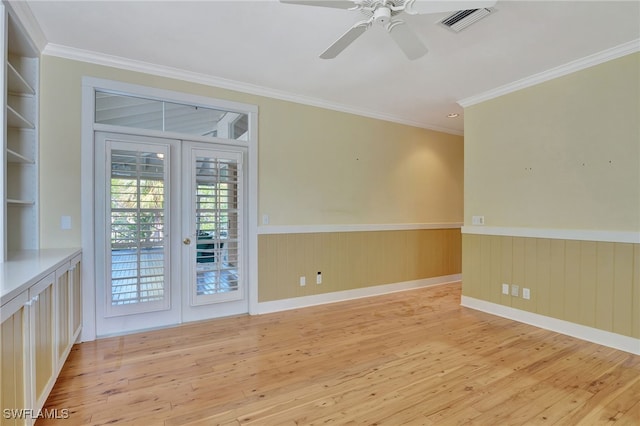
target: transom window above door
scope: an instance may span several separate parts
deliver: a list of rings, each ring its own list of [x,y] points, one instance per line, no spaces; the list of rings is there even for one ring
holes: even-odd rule
[[[207,107],[169,102],[161,100],[138,97],[103,91],[95,91],[95,123],[128,127],[132,128],[170,132],[216,138],[247,141],[249,123],[248,114],[235,111],[220,110]]]

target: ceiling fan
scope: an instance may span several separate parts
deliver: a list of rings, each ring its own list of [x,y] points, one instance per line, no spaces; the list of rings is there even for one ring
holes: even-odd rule
[[[428,50],[411,28],[402,20],[396,17],[404,12],[410,15],[429,14],[486,8],[492,7],[497,1],[485,0],[333,0],[280,0],[281,3],[313,6],[317,6],[361,11],[365,18],[354,25],[319,56],[324,59],[333,59],[375,23],[384,27],[410,61],[419,58],[426,54]]]

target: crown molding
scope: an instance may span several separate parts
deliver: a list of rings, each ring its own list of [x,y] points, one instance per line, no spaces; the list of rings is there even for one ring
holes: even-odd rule
[[[35,47],[39,52],[43,51],[47,43],[46,38],[41,28],[28,5],[26,1],[8,1],[3,2],[8,8],[10,12],[19,22],[31,39]]]
[[[533,75],[482,93],[459,100],[457,103],[464,108],[489,100],[544,82],[579,71],[615,59],[634,53],[640,52],[640,39],[636,39],[603,51]]]
[[[44,55],[52,56],[137,72],[185,81],[261,96],[317,107],[400,124],[451,134],[462,136],[463,132],[452,129],[431,125],[427,123],[413,121],[392,115],[319,99],[261,86],[184,70],[116,56],[49,43],[43,50]]]

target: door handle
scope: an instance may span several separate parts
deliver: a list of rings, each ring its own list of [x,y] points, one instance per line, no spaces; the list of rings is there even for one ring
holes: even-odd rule
[[[191,243],[191,239],[187,237],[188,238],[184,238],[183,243],[185,245],[190,245]]]

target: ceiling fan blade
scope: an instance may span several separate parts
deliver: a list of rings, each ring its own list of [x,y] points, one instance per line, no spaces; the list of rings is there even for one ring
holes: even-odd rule
[[[419,14],[429,14],[467,10],[493,7],[498,1],[486,0],[407,0],[405,3],[405,12],[412,15]]]
[[[357,23],[345,33],[336,41],[320,55],[320,58],[325,59],[330,59],[334,58],[359,37],[367,30],[370,25],[370,21],[362,21]]]
[[[390,23],[387,28],[391,36],[403,52],[404,52],[408,59],[413,60],[421,57],[429,51],[418,37],[404,21],[397,20]]]
[[[345,9],[349,9],[357,6],[353,1],[347,0],[280,0],[281,3],[288,4],[292,4],[312,6],[316,6],[334,8]]]

